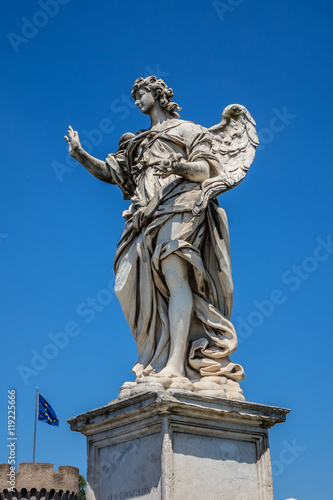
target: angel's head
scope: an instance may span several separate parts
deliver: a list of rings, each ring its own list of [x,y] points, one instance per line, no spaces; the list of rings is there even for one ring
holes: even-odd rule
[[[159,106],[169,112],[174,117],[180,118],[180,115],[175,110],[182,110],[177,103],[170,101],[174,95],[172,88],[169,88],[162,79],[157,79],[156,76],[148,76],[150,77],[136,79],[132,88],[131,95],[135,101],[135,104],[139,107],[141,112],[148,115],[157,102]]]

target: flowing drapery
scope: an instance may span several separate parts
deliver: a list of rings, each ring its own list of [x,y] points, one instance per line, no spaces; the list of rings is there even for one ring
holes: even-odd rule
[[[139,359],[133,370],[137,376],[158,373],[167,363],[169,352],[170,336],[168,312],[169,293],[161,268],[161,262],[172,253],[188,262],[189,280],[193,295],[193,319],[191,325],[185,367],[187,378],[194,379],[204,376],[223,375],[237,381],[243,380],[244,374],[243,367],[231,362],[229,356],[237,349],[237,336],[230,319],[232,308],[233,287],[231,274],[228,224],[225,212],[215,201],[210,201],[206,209],[197,217],[192,215],[193,206],[201,188],[199,183],[191,182],[181,177],[173,176],[163,179],[154,176],[153,165],[166,158],[172,153],[179,153],[190,162],[203,158],[210,163],[212,177],[216,172],[216,162],[211,152],[209,134],[202,127],[177,120],[176,126],[170,126],[158,134],[142,133],[122,145],[116,155],[109,156],[107,161],[110,171],[110,182],[117,183],[133,203],[124,215],[126,221],[124,231],[118,246],[114,264],[116,277],[115,291],[137,345]],[[174,224],[176,219],[180,230],[171,238],[160,238],[161,230],[166,235],[168,226]],[[191,130],[185,139],[181,127]]]

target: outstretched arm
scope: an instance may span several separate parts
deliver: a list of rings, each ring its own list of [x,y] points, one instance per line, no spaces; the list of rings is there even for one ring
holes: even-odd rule
[[[70,125],[68,131],[68,136],[64,136],[69,146],[69,151],[70,155],[86,168],[89,172],[97,178],[103,181],[107,182],[111,182],[111,177],[110,170],[106,162],[93,157],[82,148],[79,137],[78,132],[73,130],[73,129]]]

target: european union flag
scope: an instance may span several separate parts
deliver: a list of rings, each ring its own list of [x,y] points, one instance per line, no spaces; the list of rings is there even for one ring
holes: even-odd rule
[[[48,423],[50,425],[55,426],[59,426],[59,421],[57,416],[53,409],[41,395],[39,393],[39,405],[38,420]]]

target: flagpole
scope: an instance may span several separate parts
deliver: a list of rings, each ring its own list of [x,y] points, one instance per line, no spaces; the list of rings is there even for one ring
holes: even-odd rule
[[[33,456],[33,463],[35,463],[35,454],[36,436],[36,430],[37,418],[37,414],[38,396],[38,387],[36,387],[36,398],[35,415],[34,433]]]

